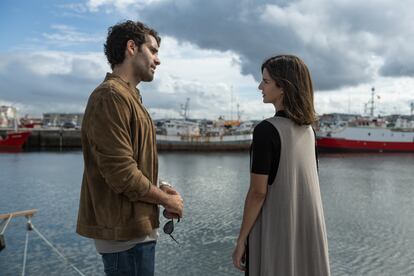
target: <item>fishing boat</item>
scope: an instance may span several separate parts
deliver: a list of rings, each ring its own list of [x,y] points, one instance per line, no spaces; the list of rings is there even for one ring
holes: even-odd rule
[[[189,119],[188,113],[189,107],[189,98],[186,103],[182,108],[182,119],[174,119],[158,121],[156,125],[157,127],[157,146],[158,150],[165,151],[173,150],[182,151],[233,151],[248,150],[252,140],[252,135],[255,122],[251,121],[240,121],[240,114],[237,120],[225,120],[221,117],[217,120],[213,121],[209,120],[199,120]]]
[[[27,141],[32,132],[29,131],[21,131],[17,128],[19,127],[17,120],[17,111],[15,107],[11,106],[1,106],[0,109],[0,151],[21,151],[24,145]]]
[[[387,122],[384,118],[374,117],[374,88],[372,89],[371,110],[370,115],[365,117],[357,116],[347,122],[342,122],[332,125],[321,127],[317,132],[317,144],[319,152],[414,152],[414,121],[401,117],[397,118],[395,122],[391,123]],[[411,102],[411,109],[413,110],[414,106]]]
[[[158,127],[157,136],[157,148],[160,150],[198,151],[232,151],[245,150],[249,149],[252,140],[253,122],[242,122],[237,125],[230,128],[214,124],[207,124],[204,122],[199,123],[186,120],[168,120],[160,127]]]
[[[334,129],[317,132],[317,142],[318,150],[322,152],[414,152],[414,129],[395,128],[385,127],[375,119],[360,119],[354,122],[351,122],[346,126]]]

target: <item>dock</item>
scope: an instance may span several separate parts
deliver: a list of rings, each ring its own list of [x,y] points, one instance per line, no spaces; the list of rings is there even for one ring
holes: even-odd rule
[[[157,135],[157,147],[159,151],[247,151],[250,147],[252,136],[251,134],[247,135],[228,136],[216,137],[193,137],[189,138],[185,137],[171,137],[163,135]],[[81,139],[81,129],[50,128],[23,128],[19,131],[31,131],[31,134],[23,148],[25,151],[38,150],[63,150],[80,149],[82,148]],[[0,135],[5,136],[8,131],[12,131],[12,129],[0,129]]]
[[[18,131],[28,131],[32,132],[23,148],[26,150],[51,149],[72,149],[81,148],[81,134],[79,129],[50,128],[22,128]],[[0,129],[0,135],[4,136],[8,131],[14,131],[11,129]]]

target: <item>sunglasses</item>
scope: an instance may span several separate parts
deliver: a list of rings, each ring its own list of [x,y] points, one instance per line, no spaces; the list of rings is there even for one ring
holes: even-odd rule
[[[179,244],[177,240],[172,236],[172,232],[174,231],[174,223],[172,217],[171,220],[170,220],[164,225],[163,230],[164,233],[169,235],[177,244]],[[167,212],[164,208],[163,212],[163,216],[168,219]],[[177,223],[180,222],[180,218],[178,218],[177,221]]]

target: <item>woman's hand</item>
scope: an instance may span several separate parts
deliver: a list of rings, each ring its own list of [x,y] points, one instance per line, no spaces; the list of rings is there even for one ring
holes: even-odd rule
[[[255,222],[258,217],[261,210],[266,197],[267,191],[267,186],[268,175],[257,174],[251,173],[251,178],[249,190],[245,201],[242,224],[241,227],[238,240],[232,256],[234,266],[238,269],[242,271],[246,271],[246,242],[248,238],[249,234],[253,227]]]
[[[232,255],[233,263],[236,268],[242,271],[245,271],[246,267],[245,268],[246,258],[246,246],[244,241],[238,241],[236,246]]]

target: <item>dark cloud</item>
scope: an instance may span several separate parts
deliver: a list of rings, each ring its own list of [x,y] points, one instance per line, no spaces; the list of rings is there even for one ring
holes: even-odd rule
[[[388,47],[394,47],[397,53],[402,45],[394,45],[396,36],[407,35],[405,43],[414,42],[409,21],[411,8],[393,1],[325,1],[321,0],[309,1],[244,1],[236,0],[218,1],[192,0],[194,1],[161,1],[139,9],[139,18],[155,28],[165,35],[169,35],[183,41],[188,41],[206,49],[231,50],[241,55],[242,73],[255,75],[256,80],[260,78],[260,65],[265,58],[278,53],[293,53],[303,58],[310,68],[317,89],[324,90],[353,85],[371,81],[378,68],[372,67],[372,56],[383,59],[384,66],[378,70],[380,74],[392,76],[414,76],[414,59],[409,60],[396,58],[392,55],[387,55]]]
[[[7,55],[0,55],[3,63],[0,67],[0,99],[7,102],[18,103],[31,106],[31,110],[36,110],[37,115],[42,112],[51,112],[55,111],[66,112],[79,112],[83,110],[88,96],[97,84],[103,79],[104,73],[100,74],[99,78],[95,77],[96,70],[100,72],[106,70],[101,66],[94,62],[92,58],[78,55],[48,53],[36,53],[31,55],[15,53]],[[64,110],[60,109],[63,103],[66,106]]]
[[[0,54],[0,106],[2,102],[19,106],[21,115],[28,113],[32,115],[39,116],[46,112],[83,112],[88,98],[93,89],[102,81],[108,68],[103,55],[99,54],[77,54],[61,52],[39,52],[28,54],[15,52],[11,54]],[[157,77],[152,83],[141,83],[140,87],[145,105],[153,109],[178,115],[187,98],[191,98],[190,111],[203,117],[214,117],[225,113],[227,105],[222,91],[227,88],[220,84],[205,84],[199,81],[185,80],[175,77],[161,78]],[[208,114],[214,105],[214,113]]]
[[[414,41],[411,14],[413,6],[410,1],[336,1],[320,0],[284,1],[218,0],[164,0],[145,5],[145,1],[123,5],[122,10],[110,1],[103,3],[103,10],[107,11],[105,5],[112,5],[110,10],[118,9],[114,16],[121,18],[131,14],[138,14],[137,18],[154,27],[165,37],[170,36],[182,42],[189,42],[203,49],[237,53],[234,63],[241,68],[242,73],[260,79],[260,66],[264,59],[274,54],[291,53],[302,57],[311,70],[316,90],[346,91],[337,88],[369,83],[379,75],[393,77],[414,76],[414,51],[411,46]],[[77,48],[70,47],[71,52],[55,52],[6,53],[0,54],[0,101],[32,106],[32,110],[51,112],[55,111],[70,112],[81,112],[90,93],[103,78],[108,68],[100,46],[95,43],[83,43],[99,53],[90,55],[86,52],[75,54]],[[187,98],[191,98],[190,107],[195,112],[206,112],[202,115],[208,117],[213,113],[224,114],[229,108],[229,80],[227,88],[202,79],[209,74],[223,74],[225,69],[215,70],[205,62],[195,64],[191,62],[194,47],[187,47],[188,43],[172,43],[168,52],[173,58],[175,53],[180,53],[178,58],[190,60],[182,66],[190,71],[200,71],[200,77],[189,77],[190,73],[172,68],[142,89],[146,105],[160,111],[171,110],[178,111]],[[54,24],[57,35],[50,36],[39,33],[45,44],[54,49],[61,49],[46,38],[83,42],[89,38],[71,27]],[[252,110],[251,105],[247,102],[245,110]],[[207,67],[207,72],[195,67]],[[258,93],[254,83],[255,90],[247,93]],[[247,101],[252,98],[245,96],[243,100]],[[93,15],[105,16],[105,12],[98,14]],[[183,51],[175,51],[178,46]],[[250,112],[260,113],[259,109]],[[83,15],[87,10],[79,11]],[[45,34],[54,34],[51,30]]]

